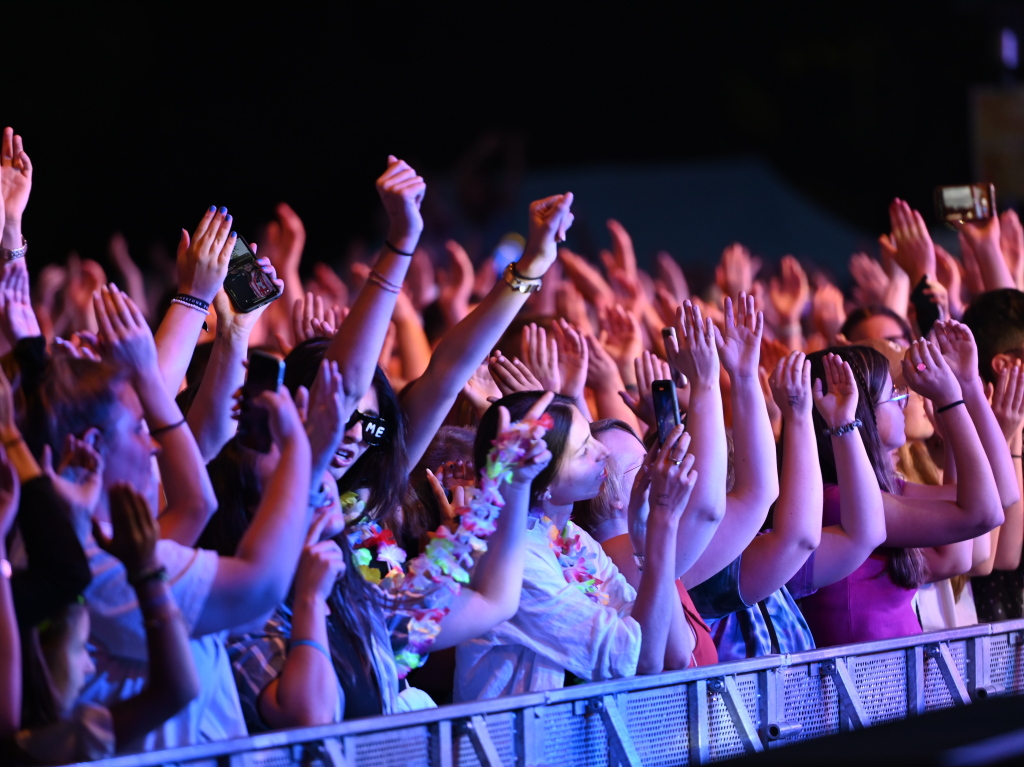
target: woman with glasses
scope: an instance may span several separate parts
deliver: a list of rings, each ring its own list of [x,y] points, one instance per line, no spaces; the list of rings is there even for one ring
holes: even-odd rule
[[[886,529],[885,543],[848,577],[805,598],[799,603],[820,647],[917,634],[922,630],[911,603],[919,586],[969,571],[972,561],[972,540],[1003,522],[1003,508],[1013,502],[1007,481],[1013,477],[1012,462],[988,455],[994,432],[999,430],[976,373],[976,347],[969,331],[957,322],[936,323],[937,345],[921,339],[911,344],[901,365],[909,388],[932,401],[937,423],[946,436],[946,484],[935,486],[906,481],[896,476],[890,455],[904,443],[907,392],[894,387],[886,357],[872,348],[859,346],[834,348],[810,355],[813,379],[826,380],[825,359],[829,353],[839,354],[851,366],[860,399],[850,422],[832,427],[815,414],[819,461],[825,486],[823,524],[833,524],[845,510],[845,504],[862,502],[836,492],[842,469],[841,454],[854,440],[863,442],[883,501]]]

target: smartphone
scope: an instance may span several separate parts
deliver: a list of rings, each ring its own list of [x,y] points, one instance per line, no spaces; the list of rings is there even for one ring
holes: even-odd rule
[[[285,365],[283,361],[272,355],[256,350],[251,350],[248,357],[248,366],[246,380],[242,389],[241,407],[238,423],[238,434],[240,445],[262,453],[269,453],[272,443],[267,412],[261,408],[255,408],[251,406],[252,399],[265,391],[277,391],[282,384],[285,370]]]
[[[995,192],[993,184],[978,184],[937,187],[934,192],[936,209],[939,220],[950,224],[959,222],[984,220],[992,217],[996,212]]]
[[[655,380],[652,384],[653,403],[660,442],[663,444],[675,427],[681,423],[675,383],[671,380]]]
[[[224,282],[224,288],[236,310],[241,313],[248,313],[277,299],[282,294],[277,286],[259,265],[251,248],[244,238],[238,235],[229,262],[228,272]]]

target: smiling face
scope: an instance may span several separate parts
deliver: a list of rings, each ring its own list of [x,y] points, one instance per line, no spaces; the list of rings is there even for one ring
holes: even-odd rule
[[[353,466],[369,447],[364,438],[362,422],[357,419],[353,425],[346,430],[331,462],[328,470],[335,480],[339,479]],[[357,408],[360,412],[370,415],[379,416],[379,399],[375,388],[371,386],[361,399]]]
[[[607,476],[606,460],[609,453],[609,449],[591,435],[589,423],[579,410],[572,406],[572,423],[567,437],[566,444],[553,481],[548,487],[551,494],[551,502],[556,505],[570,505],[577,501],[590,499],[597,496]]]

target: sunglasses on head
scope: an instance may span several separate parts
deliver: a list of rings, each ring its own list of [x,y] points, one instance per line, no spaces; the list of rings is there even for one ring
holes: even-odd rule
[[[356,410],[353,413],[346,426],[346,431],[352,429],[358,421],[362,423],[362,438],[369,446],[378,446],[382,444],[386,441],[388,434],[388,425],[385,419]]]

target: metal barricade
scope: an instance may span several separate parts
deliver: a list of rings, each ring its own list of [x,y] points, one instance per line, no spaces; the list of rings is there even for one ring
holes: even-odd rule
[[[586,684],[563,689],[311,728],[278,731],[246,738],[116,758],[91,764],[106,767],[145,767],[203,761],[230,767],[283,767],[289,765],[452,767],[557,765],[564,767],[591,765],[695,765],[957,705],[966,705],[985,696],[1024,693],[1024,619],[902,638],[743,661],[683,671]]]

